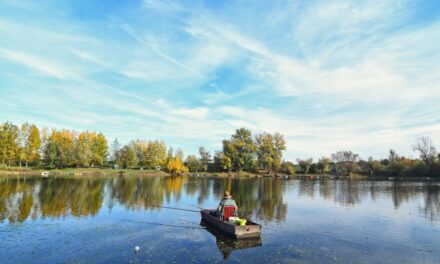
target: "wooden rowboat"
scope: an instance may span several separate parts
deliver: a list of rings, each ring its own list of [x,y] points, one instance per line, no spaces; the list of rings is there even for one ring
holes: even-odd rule
[[[245,226],[234,225],[222,220],[216,216],[216,209],[205,209],[201,211],[201,216],[203,221],[213,227],[232,237],[237,238],[252,238],[259,237],[261,233],[261,225],[258,224],[252,221],[248,220]]]

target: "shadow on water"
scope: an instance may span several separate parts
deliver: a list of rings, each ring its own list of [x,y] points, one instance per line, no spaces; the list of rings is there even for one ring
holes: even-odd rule
[[[218,248],[222,254],[224,260],[228,260],[228,259],[233,251],[238,250],[257,247],[262,247],[262,242],[261,237],[256,238],[236,239],[225,235],[213,227],[206,223],[202,220],[199,224],[204,227],[210,234],[214,236],[216,240],[216,244]]]

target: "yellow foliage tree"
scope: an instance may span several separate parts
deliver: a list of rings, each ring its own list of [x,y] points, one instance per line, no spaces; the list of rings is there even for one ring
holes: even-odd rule
[[[186,173],[188,172],[188,168],[184,165],[180,157],[172,157],[174,158],[170,158],[167,165],[168,170],[172,175]]]

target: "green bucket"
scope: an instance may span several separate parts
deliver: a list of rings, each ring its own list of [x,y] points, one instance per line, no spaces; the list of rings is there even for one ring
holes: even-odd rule
[[[247,221],[246,219],[242,219],[238,220],[240,226],[245,226]]]

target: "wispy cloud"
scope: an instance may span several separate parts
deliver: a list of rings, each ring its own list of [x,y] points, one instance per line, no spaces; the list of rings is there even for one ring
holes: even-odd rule
[[[438,8],[434,1],[316,1],[302,2],[280,1],[232,2],[227,5],[202,1],[191,2],[146,0],[140,3],[122,3],[117,9],[104,13],[89,13],[78,3],[45,3],[44,6],[17,5],[10,1],[0,3],[0,65],[0,95],[3,99],[0,120],[28,121],[51,127],[62,127],[102,131],[111,138],[117,137],[124,142],[136,137],[164,139],[171,144],[185,148],[191,154],[202,144],[213,150],[220,148],[221,140],[233,133],[235,128],[246,126],[257,132],[282,132],[288,140],[287,158],[328,155],[338,149],[351,149],[360,153],[365,158],[369,155],[384,157],[390,147],[405,155],[413,155],[410,147],[416,136],[427,135],[440,145],[439,113],[440,55],[437,51],[440,40],[440,18],[431,9]]]
[[[31,68],[41,73],[60,79],[65,79],[73,75],[65,70],[60,66],[46,60],[33,55],[11,50],[0,48],[0,57],[23,65]]]

